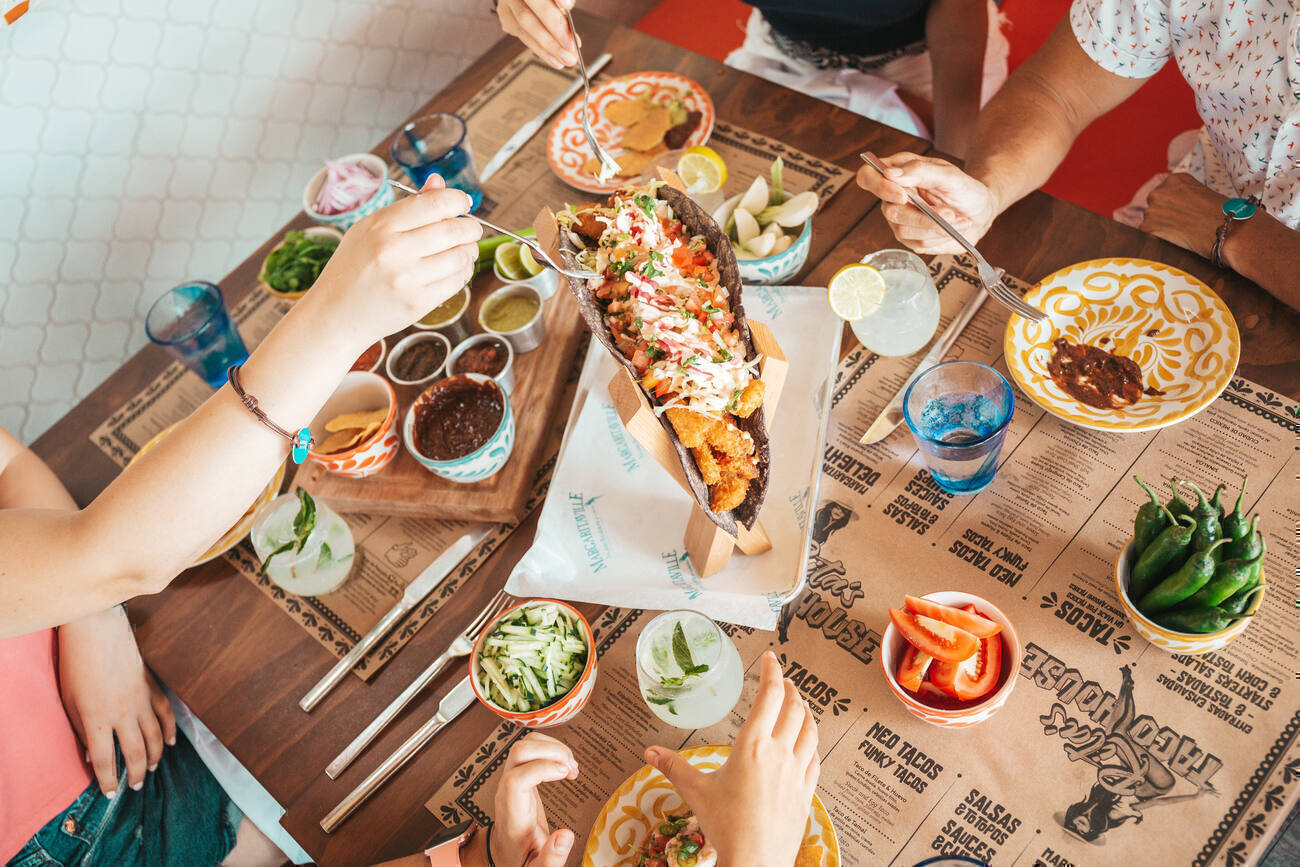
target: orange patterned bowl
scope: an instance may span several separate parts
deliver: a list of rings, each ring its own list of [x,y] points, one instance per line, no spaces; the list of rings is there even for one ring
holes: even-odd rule
[[[285,475],[285,466],[282,462],[272,477],[258,497],[239,520],[218,541],[191,563],[190,567],[201,565],[219,556],[232,548],[249,533],[257,513],[278,494]],[[174,424],[165,428],[143,445],[132,459],[132,462],[150,450],[172,431]]]
[[[950,709],[940,708],[922,702],[898,684],[895,674],[898,663],[906,647],[906,641],[891,621],[885,630],[880,647],[880,659],[886,680],[891,690],[911,713],[926,722],[941,727],[966,727],[982,722],[990,717],[1005,704],[1015,685],[1023,651],[1021,643],[1010,621],[1002,611],[980,596],[960,591],[942,591],[928,594],[922,598],[946,605],[958,607],[973,604],[978,612],[1001,624],[1003,628],[1000,634],[1003,640],[1001,683],[998,689],[981,701],[964,707]]]
[[[1113,574],[1120,603],[1126,615],[1140,635],[1152,644],[1170,653],[1193,655],[1219,650],[1245,631],[1251,622],[1251,618],[1240,620],[1222,631],[1202,634],[1176,632],[1161,626],[1141,613],[1129,596],[1130,569],[1134,560],[1134,540],[1130,539],[1116,561]],[[1247,613],[1253,616],[1257,611],[1266,592],[1267,581],[1261,572],[1259,589]]]
[[[310,424],[313,437],[319,446],[329,434],[324,426],[331,420],[345,413],[372,410],[386,406],[387,412],[378,430],[359,443],[343,451],[327,454],[311,451],[308,458],[323,467],[326,471],[350,478],[360,478],[372,475],[387,465],[397,453],[399,438],[396,428],[397,400],[393,387],[383,377],[371,372],[354,371],[345,374],[338,387]]]
[[[587,620],[576,608],[554,599],[538,599],[520,603],[506,610],[480,634],[469,657],[469,672],[472,688],[479,701],[499,716],[525,728],[538,729],[553,727],[569,721],[581,711],[593,693],[597,672],[597,657],[593,633]],[[481,671],[479,659],[483,644],[498,623],[525,608],[541,604],[554,604],[579,624],[588,649],[585,667],[575,684],[568,692],[551,704],[537,710],[523,713],[509,711],[489,699],[484,688],[480,683]]]

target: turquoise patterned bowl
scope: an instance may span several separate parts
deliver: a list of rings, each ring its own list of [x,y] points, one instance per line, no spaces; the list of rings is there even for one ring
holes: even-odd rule
[[[394,202],[393,188],[386,181],[389,176],[386,163],[380,158],[371,153],[355,153],[340,158],[341,161],[359,162],[380,180],[379,188],[368,200],[356,208],[339,214],[325,215],[314,210],[313,205],[326,176],[327,169],[323,167],[313,176],[304,189],[303,196],[303,211],[316,223],[334,228],[343,232],[364,217]]]
[[[405,414],[402,430],[404,445],[411,456],[424,467],[436,475],[455,482],[467,484],[475,483],[491,477],[505,465],[511,454],[515,443],[516,430],[509,398],[495,381],[489,377],[474,373],[460,374],[476,382],[488,383],[501,392],[504,410],[501,422],[497,430],[480,448],[461,458],[445,461],[434,460],[422,454],[415,445],[414,424],[416,408],[429,400],[432,392],[443,380],[433,383],[418,397]]]
[[[742,283],[761,285],[782,285],[800,271],[807,259],[811,244],[811,218],[803,226],[802,230],[790,247],[781,253],[758,259],[737,259]]]

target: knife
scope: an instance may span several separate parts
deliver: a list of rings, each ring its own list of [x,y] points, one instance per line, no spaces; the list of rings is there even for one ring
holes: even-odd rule
[[[441,700],[436,714],[407,739],[395,752],[386,759],[332,810],[321,820],[320,825],[326,833],[332,832],[353,812],[436,735],[443,728],[467,708],[474,700],[474,695],[468,674]]]
[[[937,342],[923,358],[889,403],[872,424],[860,440],[860,444],[873,444],[884,439],[892,433],[904,419],[903,405],[907,389],[922,373],[940,362],[981,307],[989,293],[977,288],[958,315],[952,320]]]
[[[491,525],[485,524],[466,532],[428,566],[406,588],[401,599],[357,643],[300,701],[300,707],[309,713],[389,631],[425,598],[428,594],[490,531]]]
[[[540,129],[545,122],[565,105],[584,85],[580,76],[572,82],[568,88],[534,118],[522,126],[488,162],[479,174],[479,184],[485,183],[514,156]],[[587,67],[588,75],[593,77],[611,61],[612,55],[605,52]]]

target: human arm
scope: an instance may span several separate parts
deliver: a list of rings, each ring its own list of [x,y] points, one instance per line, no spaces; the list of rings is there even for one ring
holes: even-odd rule
[[[58,633],[59,684],[67,715],[85,749],[102,791],[110,796],[118,787],[114,735],[121,745],[128,772],[128,784],[141,785],[146,771],[156,766],[164,744],[175,742],[175,721],[169,704],[143,663],[125,614],[120,607],[112,607],[61,626]],[[40,458],[0,428],[0,509],[30,508],[64,510],[76,509],[75,503],[57,477]]]
[[[961,248],[907,200],[906,189],[915,189],[973,243],[980,239],[1003,210],[1043,184],[1061,162],[1081,130],[1138,90],[1147,79],[1122,77],[1099,66],[1079,45],[1066,18],[1061,21],[1040,49],[1014,73],[980,113],[968,151],[965,172],[943,160],[904,153],[883,159],[889,177],[882,177],[868,166],[859,171],[858,184],[882,199],[882,213],[901,242],[921,253],[961,253]]]
[[[1255,283],[1293,309],[1300,309],[1300,288],[1294,276],[1300,271],[1300,231],[1290,228],[1269,214],[1261,207],[1247,220],[1236,222],[1230,227],[1222,256],[1230,268]],[[1209,258],[1216,235],[1224,220],[1222,208],[1226,198],[1184,172],[1173,172],[1149,195],[1143,230]]]
[[[21,634],[101,611],[138,594],[157,592],[234,524],[288,454],[289,442],[259,423],[226,384],[154,448],[131,465],[85,508],[55,507],[9,509],[0,518],[0,638]],[[257,347],[243,369],[243,384],[272,420],[292,431],[308,424],[361,352],[380,337],[403,328],[460,289],[471,274],[480,230],[478,223],[454,218],[469,211],[469,197],[456,190],[440,190],[405,199],[362,220],[350,230],[315,285]]]
[[[987,0],[932,0],[927,14],[925,30],[927,44],[936,48],[930,52],[934,114],[934,143],[939,150],[960,157],[965,155],[979,113],[989,22]]]
[[[503,31],[519,39],[545,62],[558,69],[573,65],[578,62],[573,35],[569,28],[564,12],[573,8],[575,0],[499,0],[496,9]]]
[[[724,766],[710,775],[696,769],[676,751],[661,747],[648,748],[645,759],[669,779],[698,819],[703,836],[718,852],[718,867],[745,867],[756,864],[793,865],[803,836],[820,769],[817,728],[812,713],[792,682],[783,679],[777,658],[769,651],[762,656],[758,693]]]

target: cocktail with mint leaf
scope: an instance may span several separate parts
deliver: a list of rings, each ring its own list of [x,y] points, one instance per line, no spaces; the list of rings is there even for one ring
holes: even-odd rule
[[[284,494],[265,506],[258,514],[251,532],[252,545],[262,562],[260,572],[280,587],[297,595],[316,596],[332,592],[343,585],[351,571],[355,557],[354,539],[346,522],[328,506],[318,503],[303,489],[294,493]]]
[[[638,679],[642,696],[652,711],[664,721],[683,729],[698,729],[717,723],[730,712],[740,695],[744,676],[739,655],[730,638],[709,618],[695,611],[679,610],[661,614],[645,626],[638,639],[636,652]]]

